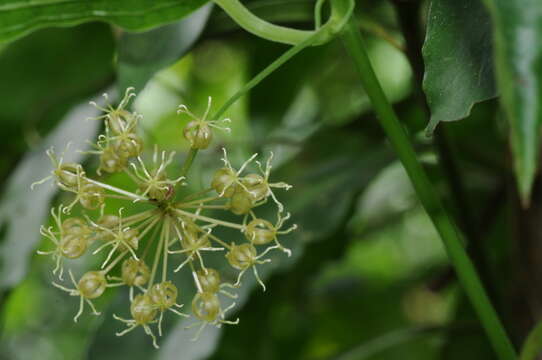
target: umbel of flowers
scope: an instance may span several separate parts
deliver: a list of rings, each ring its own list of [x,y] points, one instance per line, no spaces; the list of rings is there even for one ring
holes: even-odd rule
[[[193,339],[197,339],[206,325],[238,324],[239,319],[232,321],[226,319],[226,313],[235,306],[236,295],[232,292],[241,285],[244,274],[251,271],[265,292],[265,287],[258,274],[258,266],[272,261],[265,256],[272,250],[281,251],[290,256],[291,252],[279,243],[279,237],[294,230],[297,226],[283,227],[289,217],[275,194],[276,189],[290,189],[290,184],[270,181],[272,153],[264,166],[252,156],[237,169],[231,164],[223,148],[223,166],[216,171],[207,189],[181,197],[178,190],[188,181],[183,175],[171,176],[166,169],[174,160],[174,153],[161,152],[155,147],[149,163],[142,158],[144,144],[137,132],[137,125],[142,116],[127,109],[130,99],[136,94],[129,88],[118,106],[97,107],[104,113],[97,120],[104,121],[104,133],[99,136],[90,153],[99,157],[98,176],[123,172],[134,182],[130,188],[122,189],[92,178],[81,164],[65,162],[50,149],[47,153],[53,164],[51,175],[33,185],[40,184],[50,179],[62,190],[73,194],[73,199],[69,204],[51,208],[53,226],[40,228],[40,233],[50,241],[51,248],[37,253],[52,256],[55,266],[52,273],[64,282],[64,263],[88,254],[104,257],[100,268],[86,272],[77,280],[69,269],[69,285],[53,282],[54,286],[79,299],[79,309],[74,318],[76,322],[87,305],[93,314],[100,315],[92,302],[111,287],[127,287],[131,303],[126,312],[129,317],[113,316],[125,325],[125,329],[117,333],[118,337],[140,327],[153,339],[153,345],[157,347],[155,332],[162,336],[161,324],[165,312],[188,318],[177,301],[179,290],[167,275],[183,270],[191,272],[196,291],[191,304],[192,315],[198,320],[190,326],[199,326]],[[211,104],[210,97],[207,109],[201,119],[191,113],[186,106],[180,104],[178,112],[188,115],[191,119],[184,129],[184,136],[195,151],[208,147],[212,139],[213,128],[228,129],[222,127],[219,121],[207,119]],[[236,283],[223,282],[220,272],[205,265],[205,256],[211,252],[222,252],[227,263],[239,272]],[[259,218],[254,210],[270,199],[277,205],[277,216],[273,221]],[[239,241],[228,243],[214,233],[219,226],[239,231]],[[125,206],[115,213],[105,213],[108,198],[125,200]],[[224,221],[212,215],[218,212],[231,212],[239,217],[239,222]],[[124,208],[136,207],[134,203],[146,203],[146,209],[129,216],[124,216]],[[74,205],[83,207],[82,217],[69,216]],[[258,169],[257,173],[247,172],[248,165],[254,161]],[[223,299],[229,299],[229,304],[223,304]],[[90,213],[99,213],[93,219]],[[98,210],[87,214],[85,210]]]

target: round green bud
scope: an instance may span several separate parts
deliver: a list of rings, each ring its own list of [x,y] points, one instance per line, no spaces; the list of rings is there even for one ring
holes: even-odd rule
[[[119,217],[115,215],[105,214],[101,216],[97,222],[97,224],[103,227],[111,229],[119,225]]]
[[[77,287],[79,291],[81,296],[87,299],[95,299],[103,294],[107,286],[107,282],[103,273],[99,271],[91,271],[84,274],[79,281]]]
[[[275,239],[276,235],[276,230],[272,224],[268,221],[263,219],[254,219],[246,226],[245,235],[250,242],[255,245],[262,245],[267,244],[271,242]]]
[[[72,163],[61,164],[57,169],[56,168],[53,172],[56,177],[58,182],[62,185],[68,188],[76,191],[85,174],[84,170],[80,164]]]
[[[130,306],[130,311],[132,316],[136,323],[141,325],[146,324],[152,322],[155,318],[157,314],[158,310],[155,305],[147,294],[140,294],[135,296]]]
[[[214,293],[204,292],[198,292],[194,297],[192,303],[192,310],[195,317],[203,321],[212,322],[216,320],[220,313],[220,303],[218,297]]]
[[[81,257],[85,252],[87,248],[88,242],[86,236],[82,236],[78,234],[69,234],[62,237],[59,245],[63,256],[70,259],[75,259]]]
[[[203,292],[213,293],[217,293],[219,290],[221,281],[219,272],[216,270],[211,268],[207,268],[207,272],[203,269],[198,270],[196,274],[199,283]]]
[[[211,142],[213,137],[211,128],[208,126],[207,122],[194,120],[188,123],[184,129],[183,134],[185,138],[190,144],[193,149],[206,149]]]
[[[254,206],[253,197],[242,188],[238,188],[236,192],[233,195],[230,200],[229,208],[231,212],[237,215],[243,215],[249,213]]]
[[[253,265],[257,256],[257,252],[255,248],[252,244],[245,243],[240,245],[232,244],[232,245],[229,251],[225,256],[230,265],[236,269],[240,270],[244,270],[248,268]]]
[[[237,176],[231,169],[227,168],[221,168],[216,171],[211,182],[211,186],[216,192],[224,197],[229,198],[234,194],[237,186],[236,182]]]
[[[105,214],[97,220],[97,224],[105,228],[113,230],[118,226],[120,220],[118,216]],[[97,239],[105,241],[110,241],[114,240],[114,235],[104,230],[99,229],[101,230],[97,230],[97,236],[93,239]]]
[[[121,276],[125,284],[129,286],[142,286],[148,282],[150,276],[150,272],[149,268],[144,261],[140,260],[136,260],[133,258],[128,258],[123,262],[121,272]]]
[[[265,199],[268,195],[269,191],[269,187],[267,183],[264,178],[260,175],[256,174],[249,174],[243,178],[242,181],[245,186],[252,197],[254,201],[259,201]]]
[[[137,134],[133,133],[130,133],[121,135],[120,136],[115,145],[117,152],[121,158],[128,158],[135,157],[139,156],[142,152],[143,148],[143,141]]]
[[[149,289],[148,294],[152,302],[158,307],[161,312],[175,305],[178,295],[178,291],[175,285],[170,281],[166,281],[161,283],[155,284]]]
[[[86,183],[81,186],[79,193],[79,200],[82,206],[87,209],[95,209],[99,207],[103,204],[105,199],[104,194],[104,190],[99,186],[92,183]]]
[[[136,250],[138,249],[139,235],[139,230],[130,228],[122,231],[117,236],[121,237],[119,238],[121,239],[115,239],[119,241],[123,240],[119,246],[119,251],[123,251],[127,250],[126,245],[126,244],[131,247],[131,248]]]
[[[109,173],[113,173],[122,171],[126,167],[127,163],[127,158],[123,157],[118,154],[114,146],[109,145],[103,149],[103,151],[100,157],[100,164],[99,169]]]
[[[111,111],[108,115],[108,119],[109,127],[115,135],[121,135],[134,128],[137,121],[137,116],[123,109],[118,109]]]
[[[200,236],[200,232],[196,224],[194,224],[191,220],[187,219],[183,219],[181,225],[181,244],[183,249],[190,250],[197,250],[201,248],[210,247],[211,245],[210,241],[206,235]]]
[[[66,218],[62,223],[62,229],[65,234],[74,235],[86,236],[90,233],[90,229],[86,222],[82,218],[76,217]]]
[[[139,185],[140,192],[146,192],[149,198],[160,201],[164,200],[170,196],[172,190],[169,186],[158,183],[167,180],[166,174],[162,172],[157,176],[153,170],[149,173],[152,177],[150,180],[143,182]]]

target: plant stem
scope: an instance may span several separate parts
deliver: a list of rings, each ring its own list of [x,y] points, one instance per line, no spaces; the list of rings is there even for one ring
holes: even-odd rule
[[[180,174],[181,178],[183,175],[185,178],[187,174],[198,152],[198,149],[191,148],[188,153],[186,158],[183,164]]]
[[[240,230],[244,230],[244,226],[238,224],[220,220],[208,217],[202,215],[198,215],[194,213],[184,211],[179,209],[175,209],[175,210],[179,215],[188,217],[194,219],[204,221],[209,223],[232,228]]]
[[[119,194],[124,195],[134,200],[142,201],[146,201],[150,200],[146,197],[145,197],[126,191],[110,185],[94,180],[90,178],[85,178],[85,180],[93,184],[101,187],[108,190],[119,193]]]
[[[238,25],[247,31],[257,36],[271,41],[293,45],[300,44],[310,37],[317,33],[319,34],[318,38],[314,45],[323,44],[334,38],[336,34],[340,31],[349,17],[354,7],[354,0],[330,0],[331,6],[331,15],[326,23],[320,27],[321,20],[320,11],[324,0],[318,1],[315,8],[316,22],[317,31],[299,30],[272,24],[258,17],[251,12],[238,0],[214,0]]]
[[[169,242],[170,232],[170,218],[167,216],[164,220],[165,233],[165,237],[163,247],[163,261],[162,266],[163,264],[162,273],[162,282],[165,282],[167,277],[167,273],[168,253]]]
[[[151,272],[147,288],[147,291],[150,290],[153,284],[160,258],[160,256],[165,237],[164,233],[165,229],[165,225],[162,225],[160,233],[159,242],[157,246],[154,258]]]
[[[212,119],[219,119],[235,102],[277,69],[305,48],[312,45],[321,35],[321,31],[316,31],[310,36],[288,50],[277,59],[265,68],[247,83],[225,102],[217,112],[213,115]],[[190,149],[186,159],[181,170],[180,176],[186,176],[198,152],[198,149]]]
[[[315,28],[316,30],[320,28],[321,26],[322,13],[321,15],[323,4],[324,4],[326,0],[317,0],[316,5],[315,3],[314,16]]]
[[[491,281],[491,276],[483,248],[484,233],[480,232],[473,215],[462,177],[458,161],[454,155],[453,146],[445,124],[441,123],[434,133],[434,145],[437,151],[440,165],[452,196],[451,200],[455,209],[455,214],[459,227],[463,232],[467,241],[467,250],[477,269],[490,298],[495,301],[497,293]],[[423,89],[424,65],[422,56],[423,36],[422,28],[417,20],[421,11],[422,3],[417,1],[407,2],[395,0],[393,2],[406,45],[406,55],[411,65],[414,77],[414,94],[429,120],[430,110]]]
[[[268,76],[288,61],[294,56],[307,47],[311,46],[320,36],[320,31],[316,31],[316,32],[298,44],[292,47],[269,65],[248,82],[223,104],[221,108],[214,114],[213,119],[218,119],[240,98],[257,85]]]
[[[236,23],[244,29],[260,37],[268,40],[290,44],[296,44],[301,42],[313,34],[314,31],[298,30],[272,24],[258,17],[251,12],[238,0],[214,0]]]
[[[448,215],[426,173],[421,165],[405,131],[398,119],[391,105],[387,99],[375,74],[369,59],[361,36],[355,25],[355,20],[351,19],[342,35],[346,47],[355,63],[362,83],[383,128],[396,151],[411,181],[420,201],[434,225],[442,240],[460,281],[476,312],[499,359],[504,360],[514,360],[518,357],[481,283],[474,267],[466,252],[457,229]]]

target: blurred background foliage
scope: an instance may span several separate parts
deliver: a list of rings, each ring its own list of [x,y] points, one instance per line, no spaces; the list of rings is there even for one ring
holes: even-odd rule
[[[0,47],[0,137],[2,148],[0,159],[0,304],[1,318],[0,359],[18,360],[137,359],[308,359],[402,359],[494,359],[487,340],[450,267],[441,243],[376,121],[371,106],[340,40],[304,50],[237,102],[226,114],[233,119],[231,135],[218,134],[213,146],[199,155],[188,182],[196,190],[206,185],[220,160],[222,145],[227,144],[235,164],[254,152],[276,153],[275,176],[295,186],[283,198],[300,229],[284,241],[295,250],[292,258],[277,257],[261,271],[269,287],[265,293],[251,283],[244,284],[236,313],[241,319],[240,325],[206,330],[198,342],[192,342],[183,322],[169,319],[160,350],[154,350],[141,330],[120,338],[114,335],[120,326],[110,315],[126,307],[126,294],[112,291],[97,302],[103,317],[83,316],[77,325],[72,321],[76,300],[51,287],[50,261],[34,254],[42,242],[38,232],[39,224],[46,221],[50,204],[64,200],[49,184],[32,193],[27,186],[47,173],[49,165],[43,151],[52,144],[60,149],[70,140],[80,143],[95,136],[97,125],[83,120],[92,110],[86,103],[106,91],[114,94],[133,84],[139,93],[133,108],[144,116],[142,131],[145,141],[179,153],[177,171],[189,146],[181,135],[187,119],[176,115],[177,104],[186,103],[197,113],[202,112],[210,95],[216,109],[264,67],[283,53],[288,47],[259,39],[239,29],[219,8],[206,5],[182,20],[147,18],[128,23],[121,19],[107,19],[131,30],[143,29],[147,32],[131,33],[102,22],[58,23],[72,27],[48,27],[43,23],[32,34],[14,33],[0,21],[0,36],[19,38]],[[430,117],[420,83],[424,73],[420,45],[424,38],[429,1],[389,1],[367,0],[358,2],[356,11],[377,75],[410,135],[431,178],[462,229],[472,255],[495,304],[515,342],[519,345],[540,312],[540,231],[536,224],[540,214],[540,182],[536,180],[531,209],[521,209],[515,187],[506,125],[492,87],[472,97],[461,122],[441,123],[431,139],[424,135]],[[311,29],[314,1],[253,0],[243,2],[259,16],[272,22]],[[450,69],[439,67],[426,75],[426,82]],[[178,277],[183,300],[191,298],[182,285],[190,280]],[[71,263],[75,267],[90,267],[88,259]],[[111,179],[120,185],[129,180],[121,176]],[[192,1],[190,11],[201,5],[204,1]],[[458,120],[446,115],[433,121]],[[96,160],[83,158],[92,167]]]

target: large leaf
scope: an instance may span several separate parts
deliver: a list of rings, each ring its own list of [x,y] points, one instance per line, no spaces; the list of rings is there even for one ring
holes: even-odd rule
[[[493,74],[491,35],[491,27],[489,14],[480,0],[433,1],[431,2],[428,18],[427,33],[423,49],[423,54],[425,66],[425,74],[423,86],[431,112],[431,118],[427,130],[431,133],[440,121],[452,121],[462,119],[469,115],[473,104],[496,96],[496,89]]]
[[[32,1],[14,0],[4,0],[0,5],[0,42],[11,41],[41,27],[52,26],[71,26],[85,22],[97,20],[112,23],[125,29],[135,31],[149,29],[156,26],[172,22],[182,18],[204,4],[207,0],[120,0],[113,1],[109,0],[36,0]]]
[[[166,25],[143,33],[123,33],[120,38],[118,46],[118,66],[119,88],[122,93],[128,86],[133,86],[139,91],[143,88],[149,79],[158,71],[172,64],[185,54],[197,39],[203,30],[212,8],[211,4],[201,8],[189,16],[173,24]]]
[[[70,112],[55,131],[38,147],[24,157],[8,181],[0,207],[0,224],[6,228],[3,241],[0,246],[0,289],[12,287],[22,280],[25,275],[30,258],[40,238],[39,228],[48,214],[50,202],[57,189],[51,183],[43,184],[30,191],[30,187],[33,182],[49,175],[52,166],[45,154],[46,149],[52,147],[58,152],[65,148],[67,142],[70,141],[75,148],[84,148],[85,141],[95,135],[99,125],[98,121],[84,121],[85,118],[97,115],[97,110],[85,103]],[[67,151],[64,157],[64,162],[80,162],[83,155],[74,151]]]
[[[47,134],[72,107],[106,87],[113,79],[114,40],[109,25],[98,23],[91,23],[69,29],[57,28],[38,31],[19,41],[7,45],[0,55],[0,122],[2,129],[0,133],[0,141],[3,145],[3,154],[0,158],[0,181],[5,180],[4,172],[13,168],[25,151],[40,141],[40,136]]]
[[[495,59],[497,79],[497,84],[502,97],[502,102],[511,127],[511,139],[514,155],[515,170],[520,192],[524,205],[528,205],[529,198],[537,167],[540,139],[540,127],[542,123],[542,3],[538,0],[513,1],[509,0],[485,0],[493,19],[495,47]]]

